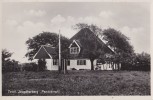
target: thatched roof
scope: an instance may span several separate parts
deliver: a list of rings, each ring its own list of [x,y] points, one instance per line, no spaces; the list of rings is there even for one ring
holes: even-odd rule
[[[57,54],[55,50],[55,47],[54,47],[47,45],[42,45],[36,54],[35,53],[34,59],[46,59],[55,58]]]
[[[83,38],[89,39],[93,42],[95,42],[96,40],[97,45],[104,47],[103,49],[106,49],[106,52],[110,52],[114,53],[101,39],[97,36],[96,35],[96,34],[92,32],[89,28],[84,28],[82,29],[77,33],[69,40],[73,41],[71,40],[76,40],[77,43],[83,47],[87,47],[85,46],[89,44],[84,44],[82,40],[83,39],[85,39]]]
[[[84,55],[86,49],[87,51],[88,47],[91,47],[95,45],[91,45],[93,41],[94,42],[96,41],[98,48],[99,49],[100,49],[106,53],[114,53],[106,44],[93,33],[90,29],[86,28],[83,29],[82,29],[77,33],[70,39],[71,41],[75,40],[77,44],[81,47],[81,50],[79,54],[70,54],[70,50],[68,49],[64,51],[60,51],[63,52],[68,56],[69,56],[70,59],[79,59],[77,58],[82,59],[82,58],[84,59],[87,57],[85,56]],[[34,59],[40,59],[45,58],[43,59],[57,58],[58,54],[55,50],[56,48],[53,47],[48,45],[42,45],[41,47],[36,54],[35,53]],[[90,43],[88,42],[83,41],[87,39],[91,40],[90,41]]]

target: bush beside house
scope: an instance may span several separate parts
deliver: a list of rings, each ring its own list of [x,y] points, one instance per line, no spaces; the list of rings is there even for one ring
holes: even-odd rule
[[[140,54],[136,54],[132,57],[129,58],[131,59],[130,62],[124,63],[122,63],[122,67],[121,70],[129,70],[144,71],[150,71],[151,67],[150,61],[151,59],[149,54],[143,52]]]
[[[38,65],[36,63],[32,62],[33,63],[24,63],[21,65],[22,69],[22,71],[38,71]]]

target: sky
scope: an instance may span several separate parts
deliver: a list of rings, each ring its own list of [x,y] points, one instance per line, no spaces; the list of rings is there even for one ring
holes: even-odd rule
[[[76,24],[81,23],[94,24],[102,28],[102,29],[113,28],[120,31],[125,35],[130,38],[129,42],[133,46],[136,53],[146,52],[150,54],[150,4],[142,2],[66,2],[57,2],[59,3],[53,2],[19,2],[10,2],[8,3],[3,3],[2,6],[2,49],[6,49],[13,53],[12,58],[23,63],[28,61],[25,55],[27,51],[27,46],[25,43],[28,39],[33,37],[44,31],[50,32],[54,32],[58,33],[59,29],[60,29],[62,35],[67,36],[65,37],[70,38],[79,31],[71,28]]]

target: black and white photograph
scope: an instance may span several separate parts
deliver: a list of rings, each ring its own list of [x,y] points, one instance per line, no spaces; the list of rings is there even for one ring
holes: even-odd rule
[[[1,81],[2,96],[77,96],[151,96],[151,42],[150,35],[151,2],[45,2],[2,2],[1,18],[2,22],[1,39],[1,73],[2,78]]]

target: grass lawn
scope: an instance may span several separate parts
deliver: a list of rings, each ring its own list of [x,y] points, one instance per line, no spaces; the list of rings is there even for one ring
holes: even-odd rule
[[[57,71],[32,72],[17,72],[3,73],[2,78],[2,95],[4,96],[13,95],[17,96],[18,95],[46,95],[50,96],[55,95],[73,95],[77,96],[78,94],[79,96],[86,95],[150,95],[150,72],[136,71],[89,71],[82,70],[78,71],[68,71],[69,73],[65,75],[63,74],[59,74],[59,76]]]

